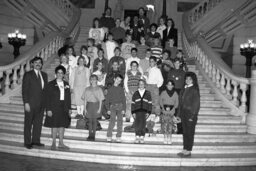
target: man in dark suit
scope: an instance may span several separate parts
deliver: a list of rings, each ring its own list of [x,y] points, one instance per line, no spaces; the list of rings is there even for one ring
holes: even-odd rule
[[[24,146],[28,149],[32,149],[33,145],[40,146],[45,146],[40,141],[41,132],[42,128],[42,123],[44,111],[44,95],[45,87],[47,83],[47,74],[41,71],[43,63],[43,62],[42,58],[38,57],[36,57],[32,60],[33,70],[26,72],[23,78],[22,87],[22,94],[24,105],[25,112],[24,127]],[[32,131],[31,132],[32,125],[33,127]],[[31,140],[32,137],[32,142]]]
[[[174,41],[174,45],[172,46],[177,47],[178,36],[177,29],[176,30],[175,25],[173,19],[169,18],[167,21],[167,27],[163,32],[163,36],[162,45],[165,49],[165,45],[166,43],[169,39],[173,39]]]

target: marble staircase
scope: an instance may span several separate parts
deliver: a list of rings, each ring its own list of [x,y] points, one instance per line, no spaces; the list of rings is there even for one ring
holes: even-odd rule
[[[80,28],[80,32],[78,36],[78,38],[76,42],[74,47],[76,54],[76,55],[80,55],[80,47],[83,45],[87,45],[87,40],[89,36],[89,31],[90,27],[82,26],[81,24]]]
[[[24,116],[21,93],[19,93],[9,98],[12,103],[4,104],[0,104],[0,152],[10,153],[37,157],[50,158],[108,164],[133,165],[156,166],[232,166],[255,165],[256,161],[256,135],[251,135],[246,133],[246,125],[241,123],[241,118],[230,115],[230,109],[225,106],[219,99],[199,72],[194,64],[188,66],[190,71],[197,73],[199,81],[201,98],[201,108],[199,113],[198,122],[196,129],[195,144],[191,158],[180,158],[175,155],[182,149],[182,135],[173,134],[173,145],[167,145],[163,144],[163,134],[156,134],[156,136],[150,136],[146,135],[145,140],[145,144],[134,144],[134,133],[123,132],[122,139],[122,143],[115,143],[115,132],[112,144],[106,142],[106,132],[108,125],[108,121],[104,120],[100,121],[103,129],[97,132],[96,138],[96,142],[85,141],[88,135],[88,131],[75,129],[76,119],[72,118],[71,124],[70,128],[66,129],[65,136],[65,142],[70,148],[70,150],[60,150],[50,151],[51,141],[51,132],[49,128],[43,127],[41,140],[46,146],[42,148],[35,148],[28,150],[23,147],[23,128]],[[48,73],[50,80],[54,78],[54,69],[59,63],[57,58],[44,70]],[[124,122],[124,127],[132,124]],[[156,124],[156,127],[160,128],[160,124]]]

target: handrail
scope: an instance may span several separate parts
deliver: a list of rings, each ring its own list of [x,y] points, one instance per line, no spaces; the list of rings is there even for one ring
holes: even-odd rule
[[[243,118],[243,122],[245,122],[245,118],[247,114],[247,98],[246,94],[250,83],[250,80],[246,78],[236,76],[232,71],[225,63],[217,53],[213,51],[211,47],[207,43],[200,35],[193,35],[192,31],[190,27],[188,27],[189,22],[188,21],[188,17],[189,13],[184,13],[182,22],[184,34],[183,32],[183,40],[184,48],[189,57],[195,57],[203,72],[207,77],[213,86],[214,85],[215,89],[224,101],[224,102],[234,111],[230,114],[240,116]]]
[[[204,0],[202,1],[190,11],[188,16],[189,22],[190,23],[192,24],[196,22],[206,14],[210,11],[222,1],[224,0]]]
[[[79,22],[81,14],[81,10],[78,8],[72,8],[73,10],[72,14],[73,14],[69,24],[64,31],[60,32],[55,32],[51,33],[39,42],[34,45],[30,50],[25,53],[21,55],[12,63],[5,66],[0,66],[0,79],[4,81],[4,82],[1,87],[1,92],[0,96],[5,95],[5,96],[16,88],[21,84],[25,71],[29,71],[30,69],[30,60],[36,55],[42,57],[44,61],[45,61],[53,55],[51,54],[55,54],[59,48],[63,46],[64,40],[67,37],[76,37],[79,30]],[[0,101],[3,101],[4,97],[0,97]]]

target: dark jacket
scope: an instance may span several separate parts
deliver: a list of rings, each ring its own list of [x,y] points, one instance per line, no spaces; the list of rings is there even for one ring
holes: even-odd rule
[[[46,91],[46,111],[52,111],[53,113],[57,112],[55,111],[60,109],[56,106],[60,106],[61,101],[60,100],[60,92],[56,79],[52,81],[51,81],[47,84]],[[64,107],[65,107],[64,111],[67,112],[71,109],[71,97],[70,88],[67,82],[64,81],[64,87],[65,91],[64,96]]]
[[[183,119],[195,119],[198,115],[200,107],[200,94],[198,89],[194,86],[186,88],[185,88],[180,92],[180,96],[179,101],[180,99],[179,106],[178,116],[182,118]]]
[[[167,39],[172,39],[174,40],[174,44],[173,46],[177,47],[178,41],[178,32],[176,28],[171,28],[168,35],[167,34],[168,28],[166,28],[163,32],[163,39],[162,46],[165,47],[166,40],[167,41],[169,40]]]
[[[137,112],[138,111],[144,111],[150,114],[151,114],[152,108],[152,100],[151,95],[149,91],[145,90],[145,94],[144,92],[143,97],[141,97],[139,92],[138,90],[133,94],[132,99],[131,110],[132,114]]]
[[[45,88],[47,84],[48,80],[47,74],[41,71],[41,74],[44,81],[44,87],[42,90],[41,82],[40,78],[39,80],[34,70],[32,70],[27,72],[26,72],[23,78],[22,87],[22,95],[24,104],[27,103],[29,103],[30,107],[44,107],[45,105]]]

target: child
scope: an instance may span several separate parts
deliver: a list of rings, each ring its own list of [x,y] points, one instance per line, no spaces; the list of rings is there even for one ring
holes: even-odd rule
[[[83,103],[84,104],[81,98],[81,96],[84,91],[84,89],[90,85],[89,81],[90,73],[89,69],[84,66],[84,57],[80,56],[78,60],[78,65],[74,70],[71,75],[70,80],[71,92],[75,93],[74,94],[74,103],[77,107],[77,114],[76,118],[83,118],[84,107]]]
[[[66,69],[66,73],[64,77],[64,80],[68,82],[69,82],[69,71],[70,67],[68,63],[68,59],[66,55],[62,53],[60,56],[60,65],[61,65]]]
[[[145,44],[146,42],[145,37],[141,36],[140,39],[140,43],[137,47],[138,51],[137,50],[137,55],[140,59],[144,59],[146,55],[146,52],[149,47]]]
[[[160,42],[159,38],[154,38],[153,41],[153,45],[151,47],[151,52],[153,57],[154,55],[157,59],[158,62],[161,58],[162,60],[162,52],[163,50],[160,44]]]
[[[104,95],[102,90],[97,84],[97,82],[98,80],[96,75],[92,75],[91,74],[90,79],[91,86],[87,87],[84,91],[82,98],[84,101],[85,110],[86,116],[89,120],[89,135],[87,139],[89,141],[95,141],[95,137],[97,124],[97,118],[100,117],[101,108],[102,106],[102,102],[104,99]]]
[[[151,56],[149,60],[150,66],[150,67],[147,72],[146,80],[148,87],[147,85],[147,89],[151,92],[153,109],[152,112],[157,115],[161,114],[160,113],[159,98],[159,89],[162,85],[164,80],[161,72],[159,68],[157,68],[156,64],[157,60],[156,57],[152,56]]]
[[[108,93],[107,94],[105,103],[107,108],[107,112],[110,116],[110,120],[107,133],[107,141],[110,142],[112,141],[112,132],[115,125],[116,119],[117,117],[117,132],[116,137],[117,137],[116,141],[118,142],[122,142],[121,141],[123,122],[123,115],[125,114],[126,106],[126,99],[124,89],[120,86],[119,86],[123,78],[121,75],[117,75],[114,79],[114,85],[108,89]]]
[[[110,60],[114,55],[115,57],[114,51],[116,47],[118,47],[117,43],[113,40],[113,36],[110,32],[107,37],[108,38],[106,42],[102,44],[102,47],[104,51],[105,57],[109,62]]]
[[[78,57],[75,56],[74,48],[71,46],[67,48],[66,51],[66,55],[69,60],[68,65],[69,63],[70,68],[69,77],[71,76],[72,72],[77,65]]]
[[[88,40],[87,38],[88,51],[87,55],[91,58],[91,64],[92,64],[94,60],[98,57],[98,53],[97,55],[98,51],[98,48],[94,46],[94,44],[95,40],[91,38],[89,38]]]
[[[145,89],[145,82],[142,78],[141,80],[140,78],[138,86],[139,87],[137,91],[133,94],[132,99],[131,109],[133,117],[135,118],[135,134],[136,136],[135,143],[144,143],[144,138],[146,130],[146,121],[147,117],[151,114],[152,108],[152,101],[150,92]]]
[[[132,48],[131,51],[131,57],[126,60],[126,73],[130,68],[131,70],[131,62],[134,61],[136,61],[139,65],[140,60],[137,56],[137,48]],[[141,68],[140,66],[139,68],[138,68],[141,73],[143,73],[142,69]]]
[[[127,107],[128,105],[126,112],[126,121],[129,122],[130,122],[131,112],[131,106],[130,106],[132,101],[132,97],[135,91],[138,90],[138,85],[139,81],[142,77],[142,73],[138,71],[138,63],[136,61],[132,61],[131,64],[131,69],[127,71],[127,75],[126,73],[124,81],[124,86],[126,91],[127,97]]]
[[[126,36],[126,42],[122,43],[121,47],[121,51],[122,55],[121,55],[125,60],[129,58],[130,56],[131,58],[131,49],[134,48],[135,48],[135,44],[131,43],[132,39],[132,38],[131,34],[127,33]]]
[[[108,61],[105,57],[104,59],[104,52],[102,48],[99,48],[98,51],[98,58],[95,59],[93,65],[93,72],[94,72],[99,69],[98,68],[97,66],[100,61],[102,64],[102,68],[103,66],[102,71],[106,73],[107,73],[108,65]]]
[[[118,75],[122,75],[122,77],[124,77],[124,73],[123,75],[122,72],[120,70],[120,66],[118,65],[118,61],[114,61],[111,68],[108,71],[105,82],[105,87],[108,88],[114,85],[114,78]],[[122,88],[123,86],[123,80],[120,85]]]
[[[170,57],[172,61],[173,60],[176,58],[177,51],[177,47],[174,46],[174,39],[168,39],[168,42],[166,42],[165,49],[170,51],[171,55]]]
[[[169,80],[165,86],[166,86],[166,89],[161,93],[159,102],[162,110],[162,127],[164,135],[164,144],[172,144],[172,130],[174,122],[173,123],[175,111],[178,107],[179,102],[178,95],[175,90],[174,87],[175,86],[173,81],[171,80]]]
[[[92,65],[91,60],[91,56],[90,58],[87,54],[88,50],[87,46],[83,45],[82,45],[80,49],[80,56],[79,56],[76,58],[83,57],[84,59],[84,66],[88,68],[89,69],[91,69],[91,63]]]
[[[126,71],[126,64],[124,58],[120,56],[121,54],[121,49],[118,47],[116,47],[114,51],[114,55],[110,60],[108,66],[108,71],[111,70],[112,67],[114,62],[117,62],[118,66],[122,76],[124,76]]]
[[[143,74],[146,75],[147,73],[146,74],[148,67],[149,69],[149,59],[151,55],[151,51],[152,50],[148,49],[146,51],[146,56],[142,59],[140,59],[139,65],[142,69],[143,70]]]
[[[98,62],[97,66],[97,70],[92,74],[97,75],[98,79],[98,83],[97,81],[98,86],[102,87],[102,89],[105,85],[106,74],[103,69],[103,63],[102,62]]]

